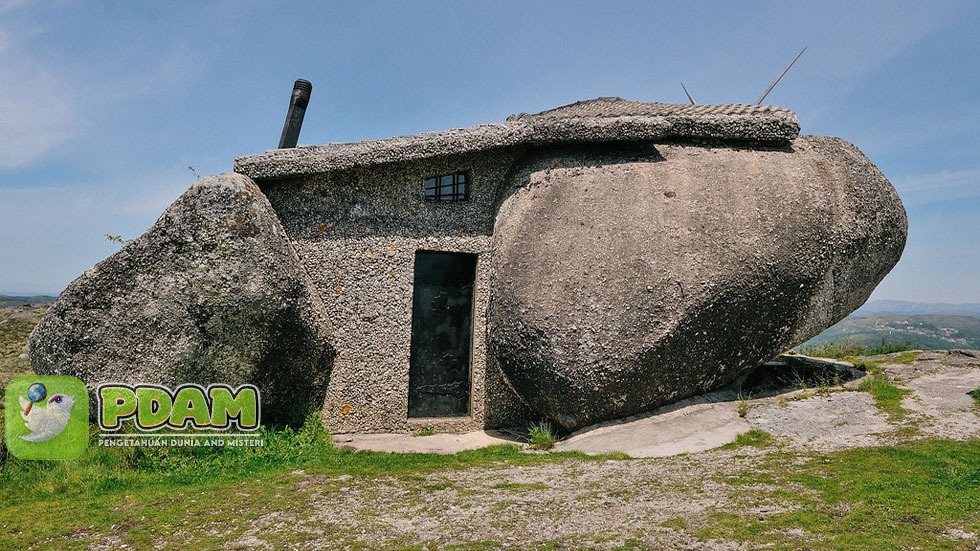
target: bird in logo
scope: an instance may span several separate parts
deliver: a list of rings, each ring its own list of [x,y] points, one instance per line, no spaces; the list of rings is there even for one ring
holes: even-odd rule
[[[34,403],[19,395],[19,403],[22,409],[21,416],[26,423],[26,428],[32,432],[19,438],[32,442],[41,442],[49,440],[62,432],[67,425],[77,395],[66,396],[68,395],[57,394],[48,399],[46,407],[33,407]]]

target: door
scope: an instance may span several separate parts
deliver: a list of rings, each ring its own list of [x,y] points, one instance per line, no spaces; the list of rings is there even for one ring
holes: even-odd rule
[[[416,251],[414,279],[408,417],[432,417],[461,416],[469,414],[473,300],[477,255],[473,254],[429,251]]]

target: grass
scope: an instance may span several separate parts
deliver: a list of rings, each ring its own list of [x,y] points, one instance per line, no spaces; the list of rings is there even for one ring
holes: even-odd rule
[[[549,450],[554,447],[558,439],[551,426],[546,420],[542,422],[531,426],[529,432],[528,441],[532,448],[538,450]]]
[[[90,448],[78,459],[61,462],[32,462],[0,458],[0,549],[81,550],[110,538],[133,549],[227,548],[263,515],[276,510],[307,511],[315,494],[330,495],[361,479],[376,478],[417,481],[420,492],[452,488],[453,481],[432,480],[432,474],[477,467],[627,459],[622,453],[591,457],[575,453],[525,454],[517,446],[497,446],[450,455],[355,452],[335,448],[318,417],[314,415],[300,428],[262,429],[265,446],[258,448]],[[893,447],[857,449],[827,454],[808,454],[786,451],[765,431],[751,430],[722,449],[756,448],[763,451],[740,476],[722,479],[744,503],[775,503],[772,514],[729,505],[667,519],[659,525],[704,539],[720,539],[775,549],[974,549],[977,542],[946,537],[949,527],[980,534],[980,441],[919,440]],[[315,540],[327,547],[368,548],[348,531],[306,523],[301,519],[287,529],[259,536],[273,547],[290,547]],[[0,320],[0,376],[12,378],[30,371],[26,361],[20,357],[26,337],[44,309],[36,309],[29,317]],[[866,361],[860,366],[874,376],[862,384],[882,410],[900,418],[908,413],[900,405],[906,391],[885,380],[880,361]],[[549,489],[547,484],[500,481],[489,488],[519,493]],[[558,440],[549,424],[533,426],[529,441],[550,447]],[[499,549],[499,542],[481,541],[463,543],[453,549]],[[385,544],[384,549],[420,549],[437,547],[409,542]],[[904,354],[886,363],[912,363],[914,354]],[[536,548],[568,548],[559,542],[541,542]],[[622,548],[644,548],[641,540],[629,540]],[[360,519],[355,526],[370,527],[370,519]],[[354,519],[372,513],[351,510]],[[971,392],[980,409],[980,391]],[[803,540],[793,540],[791,534],[803,534]]]
[[[829,342],[799,347],[793,351],[809,356],[838,359],[846,359],[861,356],[871,356],[911,350],[915,347],[910,342],[898,343],[890,342],[883,336],[879,343],[871,345],[846,340]]]
[[[868,392],[873,396],[876,407],[881,411],[889,415],[892,420],[902,420],[911,412],[901,406],[902,400],[910,391],[906,389],[902,389],[880,378],[870,378],[863,381],[857,389]]]
[[[907,417],[910,411],[902,407],[902,400],[911,391],[896,386],[888,381],[881,366],[885,364],[900,364],[911,365],[914,361],[917,354],[912,352],[906,352],[886,360],[859,360],[853,357],[851,360],[855,367],[868,373],[872,376],[866,379],[858,386],[858,390],[870,393],[874,399],[876,407],[881,411],[886,414],[894,421],[902,421]]]
[[[688,530],[688,524],[685,519],[679,517],[675,517],[666,520],[660,523],[660,526],[674,530],[680,531],[681,530]]]
[[[11,380],[19,376],[31,373],[31,369],[28,360],[19,356],[25,352],[28,335],[46,310],[46,306],[36,306],[22,309],[5,308],[0,309],[0,390],[5,389]],[[0,412],[3,408],[3,401],[0,399]],[[12,316],[16,311],[18,316]]]
[[[722,446],[722,449],[736,449],[744,447],[754,447],[760,449],[767,448],[775,443],[773,435],[765,431],[758,429],[752,429],[745,433],[739,434],[733,442]]]
[[[426,426],[427,427],[422,427],[416,431],[413,435],[415,437],[421,437],[430,436],[436,433],[432,427]]]
[[[701,539],[730,539],[778,550],[791,549],[875,550],[910,549],[929,550],[952,549],[975,549],[976,542],[951,539],[945,535],[947,529],[954,528],[977,533],[980,528],[980,441],[965,442],[921,440],[893,447],[857,449],[816,456],[797,466],[788,454],[773,453],[765,463],[745,475],[748,480],[758,480],[760,470],[772,480],[771,490],[752,489],[756,496],[780,503],[782,511],[771,514],[740,513],[720,508],[710,515],[693,531]],[[802,534],[802,539],[792,539],[791,533]]]
[[[906,352],[889,359],[869,360],[863,360],[856,357],[847,358],[856,368],[875,376],[881,376],[883,372],[881,365],[892,364],[912,365],[918,355],[916,352]]]
[[[296,461],[244,474],[232,463],[231,473],[214,470],[193,478],[198,482],[179,484],[167,479],[134,480],[125,473],[135,470],[124,463],[105,467],[96,479],[71,477],[57,487],[56,464],[37,464],[45,476],[0,482],[0,549],[83,549],[106,534],[115,534],[131,548],[147,548],[159,543],[164,549],[177,549],[190,543],[197,548],[222,548],[263,513],[280,509],[300,510],[308,505],[312,492],[327,493],[341,490],[326,479],[311,488],[301,485],[306,476],[355,472],[355,477],[406,477],[427,480],[423,473],[503,461],[531,463],[562,460],[562,454],[526,455],[509,446],[441,457],[342,452],[328,447],[317,430],[275,436],[265,452],[275,456],[283,453],[282,444],[304,446],[303,474],[295,474]],[[747,501],[766,503],[773,512],[761,515],[754,507],[723,504],[701,516],[685,514],[665,520],[660,526],[689,533],[703,540],[717,539],[776,549],[878,550],[893,549],[970,549],[967,544],[944,536],[948,527],[980,533],[980,441],[960,442],[922,440],[894,447],[870,448],[806,456],[775,450],[746,466],[746,472],[727,483],[737,493],[743,487]],[[302,521],[284,531],[268,535],[279,545],[324,538]],[[742,435],[731,447],[772,447],[772,436],[759,430]],[[494,484],[489,489],[517,492],[547,490],[547,484],[504,482]],[[171,465],[170,474],[189,475],[203,464],[198,459]],[[232,531],[213,534],[216,522]],[[390,544],[383,549],[404,549],[403,544]],[[445,489],[428,481],[426,489]],[[236,523],[222,523],[221,519],[234,517]],[[802,534],[803,540],[793,540],[792,534]]]
[[[183,537],[189,537],[187,522],[205,525],[230,514],[259,515],[264,508],[289,507],[292,500],[306,500],[309,495],[291,490],[298,469],[306,476],[416,477],[431,473],[498,464],[532,465],[547,462],[578,461],[603,461],[622,458],[618,455],[588,456],[578,453],[526,454],[516,446],[505,445],[461,452],[454,455],[354,452],[335,448],[316,413],[300,429],[261,430],[266,445],[254,448],[90,447],[79,459],[57,462],[23,461],[10,457],[0,468],[0,549],[23,549],[47,540],[59,541],[36,549],[72,549],[74,544],[65,544],[64,538],[76,538],[80,549],[87,547],[85,534],[108,533],[114,525],[126,527],[126,541],[132,548],[145,548],[157,541],[165,541],[173,548],[179,548]],[[191,495],[201,503],[188,504]],[[190,512],[201,516],[188,520]]]

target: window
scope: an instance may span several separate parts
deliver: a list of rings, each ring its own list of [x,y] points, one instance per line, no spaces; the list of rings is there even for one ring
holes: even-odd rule
[[[424,181],[424,195],[426,200],[431,201],[464,201],[468,200],[468,177],[464,172],[459,173],[429,178]]]

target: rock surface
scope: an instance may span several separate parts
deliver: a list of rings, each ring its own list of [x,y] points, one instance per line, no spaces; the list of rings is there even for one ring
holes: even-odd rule
[[[539,413],[570,429],[632,415],[722,386],[762,362],[820,332],[860,306],[901,256],[907,232],[907,218],[896,192],[874,165],[853,145],[835,138],[801,136],[785,147],[659,145],[632,152],[614,151],[603,159],[570,150],[541,153],[513,172],[512,191],[504,195],[494,230],[494,259],[489,344],[509,382]]]
[[[263,422],[298,422],[309,406],[320,407],[334,354],[322,329],[320,300],[311,290],[308,277],[267,199],[249,178],[236,174],[223,174],[198,181],[174,203],[146,233],[72,282],[48,311],[29,337],[30,364],[36,373],[77,376],[93,391],[102,382],[155,383],[174,387],[183,383],[256,384],[262,393]]]

